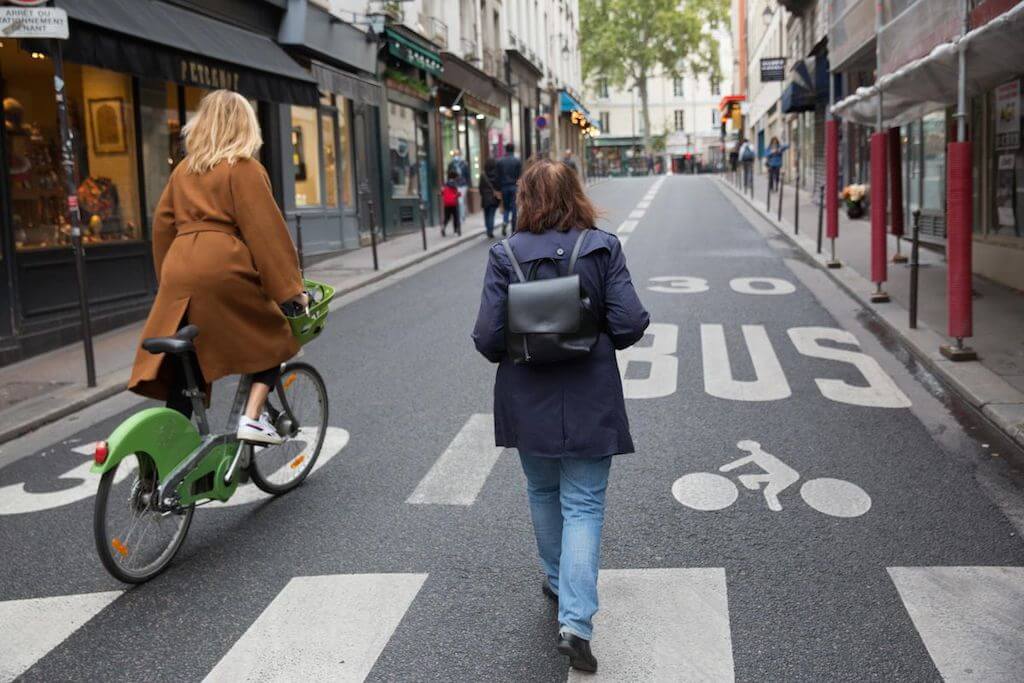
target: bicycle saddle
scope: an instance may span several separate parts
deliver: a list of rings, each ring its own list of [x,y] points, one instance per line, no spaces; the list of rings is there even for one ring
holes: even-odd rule
[[[180,329],[174,336],[168,337],[158,337],[145,339],[142,343],[142,348],[153,354],[169,353],[172,354],[180,354],[195,350],[192,341],[199,333],[199,328],[195,325],[190,324]]]

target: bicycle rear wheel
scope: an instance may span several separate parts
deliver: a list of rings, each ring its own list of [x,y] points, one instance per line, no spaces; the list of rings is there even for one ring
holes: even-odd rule
[[[325,383],[316,369],[302,361],[286,364],[282,372],[280,387],[283,391],[292,416],[284,411],[280,396],[273,394],[268,399],[268,408],[279,432],[288,439],[280,445],[263,448],[255,447],[248,472],[254,484],[267,493],[280,495],[300,485],[311,471],[320,453],[326,433],[328,416],[328,401]]]
[[[126,583],[142,583],[162,572],[171,562],[185,539],[194,513],[194,505],[180,512],[162,512],[157,509],[156,489],[158,485],[156,469],[148,455],[135,453],[125,458],[114,468],[103,474],[96,497],[94,512],[94,538],[100,559],[107,571],[117,579]],[[115,476],[123,467],[128,469],[127,475],[122,477]]]

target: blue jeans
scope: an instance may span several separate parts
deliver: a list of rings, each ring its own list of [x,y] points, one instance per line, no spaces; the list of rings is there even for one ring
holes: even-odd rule
[[[484,206],[484,216],[486,233],[488,237],[493,237],[495,226],[495,218],[497,210],[497,205]]]
[[[520,453],[520,458],[527,481],[528,496],[537,545],[542,567],[552,588],[558,595],[558,619],[561,631],[567,631],[587,640],[592,638],[593,627],[592,620],[598,608],[597,582],[600,559],[600,542],[604,516],[605,496],[612,456],[600,458],[546,458]]]
[[[515,232],[515,227],[517,215],[516,204],[516,189],[502,189],[503,215],[503,222],[510,225],[512,231]]]

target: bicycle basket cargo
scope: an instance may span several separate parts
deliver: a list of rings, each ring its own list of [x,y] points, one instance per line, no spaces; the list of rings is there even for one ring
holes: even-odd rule
[[[293,335],[298,339],[300,344],[304,345],[318,337],[324,328],[329,311],[329,305],[335,294],[334,288],[322,283],[318,283],[307,279],[304,283],[304,287],[310,298],[310,302],[306,311],[296,316],[286,316],[292,328]]]

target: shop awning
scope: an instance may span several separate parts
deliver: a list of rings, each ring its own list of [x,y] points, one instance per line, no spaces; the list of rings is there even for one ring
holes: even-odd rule
[[[341,95],[357,103],[380,107],[383,102],[382,88],[379,83],[355,76],[317,62],[312,62],[311,67],[314,76],[321,90]]]
[[[492,116],[499,116],[501,106],[508,104],[509,91],[498,81],[454,54],[444,51],[441,55],[443,66],[443,73],[441,80],[464,94],[463,99],[468,95],[469,101],[478,103],[477,110],[482,113]],[[480,108],[479,103],[485,105]]]
[[[958,91],[958,54],[962,49],[966,55],[966,90],[969,97],[982,94],[1019,75],[1024,56],[1024,3],[1020,3],[983,25],[954,40],[940,44],[924,57],[912,61],[890,74],[881,77],[875,85],[863,88],[834,105],[832,110],[835,115],[849,121],[866,125],[875,125],[879,104],[879,92],[882,92],[882,118],[884,126],[891,127],[905,124],[931,112],[955,105]]]
[[[439,77],[443,72],[443,64],[440,54],[420,45],[389,27],[385,31],[387,42],[388,52],[394,57],[434,75]]]
[[[563,89],[560,93],[560,108],[561,112],[566,113],[576,112],[585,119],[588,124],[598,130],[600,130],[598,122],[595,121],[588,110],[572,95]]]
[[[719,111],[724,112],[733,103],[740,103],[746,101],[746,96],[741,94],[732,94],[730,95],[726,95],[722,97],[718,105]]]
[[[70,38],[63,45],[64,56],[67,60],[137,75],[207,88],[228,88],[255,99],[314,106],[318,101],[316,80],[269,37],[174,6],[152,0],[57,0],[57,5],[66,10],[72,21]]]
[[[782,96],[782,112],[789,113],[812,111],[816,108],[817,103],[822,100],[827,102],[828,94],[828,67],[827,60],[814,56],[809,56],[796,62],[790,72],[790,78],[784,89]]]

